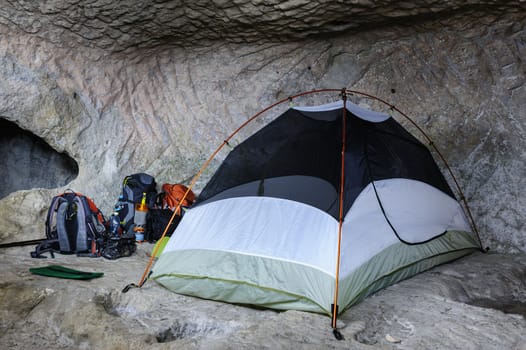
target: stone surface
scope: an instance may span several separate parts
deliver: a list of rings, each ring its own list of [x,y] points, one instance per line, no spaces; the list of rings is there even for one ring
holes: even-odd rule
[[[126,293],[120,291],[129,283],[137,283],[146,265],[147,255],[154,245],[143,244],[136,255],[112,261],[101,258],[79,258],[72,256],[56,255],[56,259],[30,259],[28,247],[10,248],[0,253],[0,264],[4,267],[0,291],[0,347],[8,349],[141,349],[145,348],[166,349],[289,349],[293,348],[310,349],[474,349],[479,350],[499,349],[526,350],[526,255],[478,254],[438,267],[379,292],[353,307],[339,318],[343,341],[334,339],[328,316],[295,311],[279,312],[255,309],[183,296],[170,292],[150,280],[140,289],[133,288]],[[102,278],[86,281],[67,280],[33,275],[27,270],[31,267],[44,266],[51,263],[91,272],[105,272]],[[390,343],[388,335],[399,342]]]
[[[241,26],[227,33],[237,33],[236,40],[212,40],[205,46],[190,37],[184,49],[174,43],[159,46],[147,35],[161,32],[162,21],[133,16],[134,11],[124,7],[113,14],[110,2],[94,2],[102,12],[89,15],[87,2],[78,2],[59,11],[60,2],[49,1],[44,4],[20,1],[2,7],[0,30],[0,117],[13,122],[46,141],[52,148],[73,158],[78,164],[78,177],[64,186],[49,190],[15,191],[0,201],[1,241],[43,237],[45,206],[52,196],[69,187],[93,197],[104,213],[110,213],[120,191],[120,181],[131,172],[149,172],[160,182],[189,182],[212,152],[236,127],[262,108],[296,93],[312,89],[346,87],[378,96],[408,114],[428,133],[451,166],[471,208],[484,245],[501,252],[526,251],[525,213],[526,162],[524,61],[526,36],[524,2],[507,2],[497,6],[463,8],[460,2],[450,2],[438,18],[429,14],[413,22],[411,13],[421,11],[433,2],[419,2],[411,6],[404,3],[389,16],[388,11],[396,3],[359,1],[350,9],[367,8],[356,20],[365,21],[379,11],[386,11],[377,28],[364,31],[342,31],[330,36],[305,38],[279,42],[255,36],[254,40],[242,39]],[[120,18],[113,25],[135,24],[142,39],[132,38],[105,46],[97,33],[104,30],[92,25],[93,37],[72,35],[102,13]],[[262,116],[232,139],[232,146],[270,120],[289,104],[285,103]],[[375,101],[357,95],[352,98],[357,103],[389,112],[406,125],[404,118]],[[339,99],[335,93],[294,100],[296,104],[324,102]],[[197,192],[226,153],[228,146],[220,153],[194,187]],[[302,2],[288,2],[291,10],[279,10],[279,22],[291,18],[304,7],[293,7]],[[67,16],[75,25],[68,29],[58,24]],[[390,17],[407,18],[408,23],[387,22]],[[36,202],[45,205],[36,212],[32,210]],[[333,27],[320,24],[322,29],[335,33]],[[152,7],[175,5],[171,2],[161,2]],[[35,203],[25,202],[28,197],[40,197]],[[259,15],[255,27],[266,23]],[[131,44],[140,42],[147,46],[140,48]],[[149,25],[157,26],[155,31],[149,30]],[[188,19],[193,5],[188,5]]]
[[[395,348],[406,349],[428,349],[432,348],[447,349],[523,349],[526,345],[525,321],[526,313],[526,274],[524,255],[506,256],[495,254],[478,254],[435,268],[423,274],[393,286],[384,291],[378,293],[365,302],[356,306],[343,319],[348,322],[362,322],[365,328],[355,337],[364,344],[386,345],[385,335],[389,334],[402,342]],[[511,334],[503,331],[501,327],[509,327]]]
[[[4,1],[0,11],[0,22],[11,29],[34,35],[57,44],[72,47],[95,47],[114,52],[133,51],[139,48],[154,48],[167,45],[188,47],[209,45],[219,41],[234,43],[275,42],[284,42],[344,32],[351,30],[358,31],[388,25],[396,21],[411,22],[450,15],[453,11],[471,15],[481,12],[521,11],[526,8],[524,1],[472,0],[467,1],[455,0],[442,1],[434,0],[402,1],[386,0],[376,1],[366,0],[342,1],[320,0],[315,1],[299,0],[273,0],[261,1],[249,0],[227,1],[222,0],[208,1],[149,1],[129,0],[116,2],[105,0],[84,1],[74,0],[48,0],[42,3],[29,0]]]

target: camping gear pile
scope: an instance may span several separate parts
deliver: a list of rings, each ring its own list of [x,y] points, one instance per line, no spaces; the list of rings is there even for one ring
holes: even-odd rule
[[[30,256],[37,258],[45,257],[44,253],[49,253],[54,258],[54,253],[69,254],[86,257],[103,257],[112,260],[132,255],[136,250],[136,242],[148,241],[155,242],[160,238],[168,222],[173,215],[176,219],[172,220],[171,228],[164,236],[170,236],[178,223],[183,212],[181,209],[175,215],[173,204],[177,204],[181,197],[180,193],[186,194],[188,188],[181,184],[163,184],[161,193],[157,193],[155,179],[150,175],[143,173],[137,173],[125,177],[122,183],[122,190],[116,203],[112,214],[107,220],[91,198],[72,190],[67,190],[52,199],[46,218],[46,239],[40,241]],[[182,205],[186,207],[192,205],[193,192]],[[159,219],[158,212],[162,212],[162,219]]]

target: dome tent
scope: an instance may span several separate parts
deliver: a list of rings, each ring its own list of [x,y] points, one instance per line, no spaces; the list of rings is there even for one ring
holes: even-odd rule
[[[344,93],[344,100],[320,106],[291,108],[233,149],[201,192],[194,206],[187,211],[154,267],[151,278],[167,288],[179,293],[203,298],[284,310],[295,309],[332,315],[334,329],[336,316],[366,296],[382,288],[434,266],[460,257],[480,248],[461,207],[427,148],[389,115],[366,110],[348,101]]]

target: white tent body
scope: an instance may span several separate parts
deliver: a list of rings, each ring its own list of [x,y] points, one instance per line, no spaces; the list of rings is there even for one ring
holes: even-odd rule
[[[326,213],[310,206],[284,199],[255,197],[243,197],[217,201],[189,210],[166,246],[154,270],[153,278],[168,288],[180,293],[235,303],[252,304],[280,309],[299,309],[330,314],[333,301],[337,256],[338,222]],[[477,246],[472,237],[464,233],[470,230],[457,202],[428,185],[410,180],[398,179],[384,181],[376,186],[388,206],[403,214],[394,219],[393,223],[409,242],[419,242],[430,238],[438,232],[452,231],[428,243],[410,246],[400,242],[386,223],[371,186],[362,193],[349,212],[343,225],[340,279],[352,284],[346,288],[343,282],[340,294],[346,301],[339,302],[342,308],[361,299],[364,290],[375,289],[374,283],[385,286],[381,279],[399,270],[401,263],[413,274],[427,268],[425,260],[438,255],[440,262],[463,255]],[[422,201],[418,191],[424,191],[430,200]],[[370,263],[372,259],[386,260],[381,264]],[[349,282],[356,279],[360,280],[359,286]],[[400,197],[405,199],[402,204],[398,201]]]
[[[294,309],[331,314],[336,282],[337,263],[340,258],[338,305],[340,313],[374,291],[438,264],[463,256],[478,248],[462,209],[456,200],[430,185],[411,179],[394,178],[375,182],[365,187],[346,214],[342,228],[341,253],[338,257],[339,221],[324,211],[303,203],[281,198],[250,196],[221,199],[199,205],[187,211],[165,248],[153,270],[152,278],[162,285],[178,293],[234,303],[255,305],[277,309]],[[390,116],[365,110],[351,104],[347,108],[360,117],[377,122]],[[303,108],[302,111],[330,110],[331,104],[316,108]],[[342,102],[334,106],[341,109]],[[379,205],[378,196],[384,209]]]

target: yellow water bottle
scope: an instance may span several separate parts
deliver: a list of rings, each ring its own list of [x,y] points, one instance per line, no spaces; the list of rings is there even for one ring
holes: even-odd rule
[[[144,241],[145,228],[146,224],[146,219],[148,211],[148,207],[146,203],[146,193],[143,192],[143,196],[140,203],[137,204],[135,208],[134,223],[134,230],[136,238],[136,241],[140,242]]]

